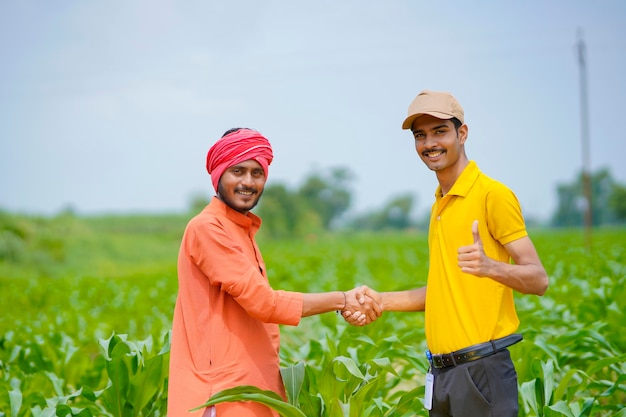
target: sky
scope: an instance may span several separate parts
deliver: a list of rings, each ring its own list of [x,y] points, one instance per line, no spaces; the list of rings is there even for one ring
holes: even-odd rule
[[[78,214],[186,212],[193,196],[214,194],[205,166],[206,151],[231,126],[259,129],[272,143],[275,158],[269,170],[268,183],[298,187],[307,176],[341,166],[352,172],[353,214],[377,210],[398,195],[413,194],[417,210],[429,210],[437,181],[416,154],[411,133],[400,128],[411,100],[424,89],[452,92],[464,108],[469,135],[465,151],[484,173],[506,184],[518,195],[525,217],[547,220],[557,207],[556,185],[573,182],[583,167],[581,88],[578,42],[584,42],[590,170],[608,168],[616,181],[626,183],[626,135],[621,124],[626,106],[626,2],[621,0],[431,1],[407,0],[328,0],[301,2],[272,0],[186,1],[140,0],[116,1],[87,1],[1,0],[0,11],[0,209],[33,214],[53,215],[69,208]]]

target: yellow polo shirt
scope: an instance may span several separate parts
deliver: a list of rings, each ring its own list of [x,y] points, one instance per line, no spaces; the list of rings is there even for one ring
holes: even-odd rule
[[[486,255],[502,262],[510,262],[510,258],[503,245],[528,235],[519,203],[513,192],[504,185],[483,174],[474,161],[470,161],[446,196],[442,196],[440,187],[436,189],[435,201],[432,207],[429,231],[429,243],[430,261],[426,296],[425,329],[429,350],[435,354],[452,352],[476,344],[503,337],[515,332],[519,324],[515,308],[512,289],[493,280],[463,273],[458,265],[458,247],[473,244],[472,225],[474,220],[479,220],[479,232]]]

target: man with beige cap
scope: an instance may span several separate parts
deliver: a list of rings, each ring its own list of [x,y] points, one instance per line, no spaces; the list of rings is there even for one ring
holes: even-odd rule
[[[430,170],[435,172],[438,182],[429,225],[429,269],[427,286],[405,291],[381,293],[383,311],[425,311],[425,330],[428,348],[427,356],[432,368],[426,376],[425,407],[430,410],[430,416],[518,416],[517,375],[507,347],[522,340],[522,336],[515,333],[519,325],[514,303],[513,291],[525,294],[543,295],[548,287],[548,277],[526,229],[519,202],[513,192],[504,185],[482,173],[475,162],[468,159],[465,149],[468,133],[463,108],[450,93],[426,90],[420,93],[410,105],[401,128],[412,130],[418,155]],[[349,322],[350,314],[343,313]]]

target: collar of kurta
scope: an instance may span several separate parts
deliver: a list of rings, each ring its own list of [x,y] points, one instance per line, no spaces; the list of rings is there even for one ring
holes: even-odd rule
[[[204,209],[212,212],[221,214],[240,226],[257,230],[260,228],[262,222],[260,217],[251,212],[244,214],[232,208],[216,196],[214,196],[207,207]]]

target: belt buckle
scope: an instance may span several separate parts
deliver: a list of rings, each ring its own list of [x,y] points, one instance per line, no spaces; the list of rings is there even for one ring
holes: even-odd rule
[[[441,355],[436,355],[433,359],[433,361],[435,365],[436,368],[444,368],[445,366],[444,360],[443,359]]]
[[[451,355],[447,354],[438,354],[432,356],[432,363],[434,367],[438,369],[450,367],[456,365],[454,359]]]

